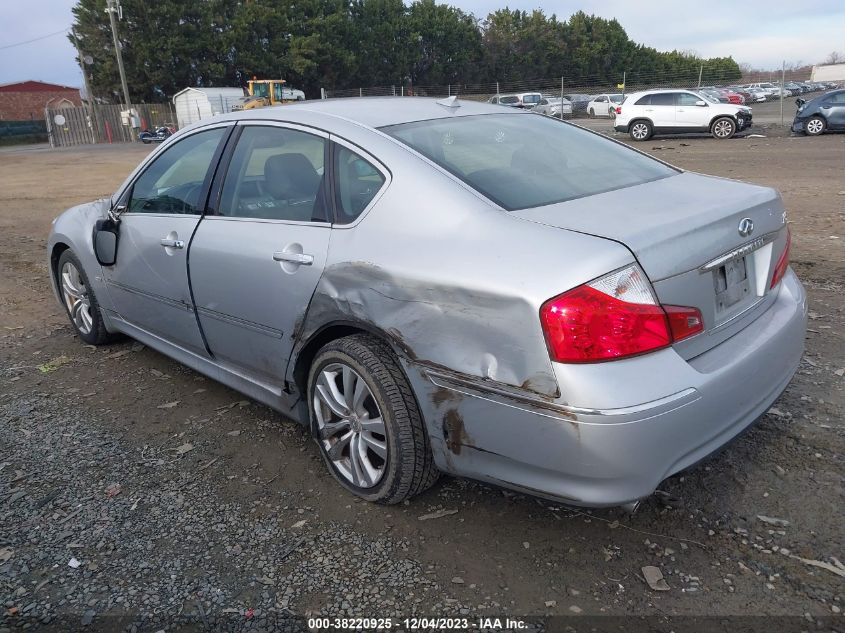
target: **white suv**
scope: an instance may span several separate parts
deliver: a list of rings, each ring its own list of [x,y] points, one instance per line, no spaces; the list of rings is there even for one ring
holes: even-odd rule
[[[618,132],[628,133],[634,141],[644,141],[656,134],[675,134],[699,132],[708,132],[718,139],[729,139],[736,133],[751,126],[752,118],[751,107],[723,103],[706,95],[687,90],[650,90],[630,94],[621,106],[617,107],[614,129]]]

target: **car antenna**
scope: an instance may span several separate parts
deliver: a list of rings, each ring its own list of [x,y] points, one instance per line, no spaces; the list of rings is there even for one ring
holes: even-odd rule
[[[450,108],[455,108],[460,107],[461,104],[458,101],[457,96],[452,96],[447,98],[438,100],[435,102],[439,105]]]

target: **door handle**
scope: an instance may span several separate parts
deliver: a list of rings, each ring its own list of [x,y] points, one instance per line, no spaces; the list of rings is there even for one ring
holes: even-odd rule
[[[185,242],[182,240],[167,238],[163,238],[159,241],[161,246],[166,247],[177,249],[183,249],[185,246]]]
[[[273,253],[273,261],[286,262],[301,265],[309,266],[313,264],[314,258],[312,255],[308,254],[284,251],[278,251]]]

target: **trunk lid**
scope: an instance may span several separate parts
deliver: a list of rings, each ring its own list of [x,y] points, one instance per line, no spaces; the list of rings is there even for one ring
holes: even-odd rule
[[[522,219],[614,240],[623,244],[631,250],[650,279],[661,303],[696,307],[702,312],[706,333],[676,344],[676,348],[686,359],[703,352],[735,333],[762,312],[773,299],[769,286],[773,269],[786,241],[784,208],[779,194],[770,188],[691,173],[683,173],[660,180],[557,204],[511,212]],[[753,223],[753,230],[741,235],[740,224],[747,219]]]

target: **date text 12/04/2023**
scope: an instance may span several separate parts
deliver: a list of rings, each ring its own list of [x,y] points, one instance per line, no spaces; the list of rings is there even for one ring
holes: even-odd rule
[[[470,629],[505,630],[519,630],[528,628],[528,623],[523,620],[507,618],[489,617],[481,617],[473,619],[464,617],[454,618],[434,618],[420,617],[398,618],[340,618],[319,617],[307,619],[308,628],[313,631],[328,630],[389,630],[395,627],[407,630],[465,630]]]

